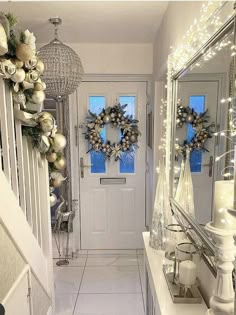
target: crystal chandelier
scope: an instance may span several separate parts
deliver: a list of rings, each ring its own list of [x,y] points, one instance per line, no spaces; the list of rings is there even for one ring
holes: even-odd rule
[[[45,68],[44,76],[44,80],[46,84],[46,94],[50,97],[54,98],[58,100],[74,92],[81,82],[83,73],[84,73],[82,64],[80,59],[73,49],[66,45],[61,42],[58,38],[58,27],[63,21],[58,17],[55,18],[50,18],[49,22],[54,25],[55,29],[55,39],[48,44],[42,47],[39,52],[39,58],[44,62]]]

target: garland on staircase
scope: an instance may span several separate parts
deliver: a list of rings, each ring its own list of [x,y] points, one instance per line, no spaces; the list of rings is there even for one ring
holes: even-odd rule
[[[22,133],[31,139],[33,145],[41,154],[45,155],[49,163],[50,183],[50,187],[59,187],[65,179],[60,172],[65,166],[65,159],[63,155],[63,150],[66,145],[66,140],[63,134],[58,133],[55,119],[49,112],[41,112],[43,103],[45,99],[45,93],[46,85],[41,78],[44,71],[44,64],[38,57],[36,49],[36,38],[29,30],[17,32],[15,28],[17,21],[16,17],[10,13],[6,14],[1,12],[0,15],[0,73],[7,82],[11,90],[13,99],[15,119],[21,120],[22,126]]]

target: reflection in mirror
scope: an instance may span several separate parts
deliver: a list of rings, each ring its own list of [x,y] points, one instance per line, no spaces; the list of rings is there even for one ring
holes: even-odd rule
[[[190,166],[193,185],[195,216],[198,223],[205,224],[212,220],[211,208],[212,210],[214,182],[221,179],[229,179],[231,175],[232,158],[229,153],[225,155],[216,163],[217,158],[230,149],[231,142],[227,141],[229,134],[227,133],[229,120],[229,96],[232,91],[232,70],[233,72],[232,60],[234,53],[234,47],[233,28],[228,33],[221,38],[217,43],[206,51],[202,57],[198,59],[195,63],[180,76],[177,81],[177,105],[175,140],[175,165],[174,169],[175,187],[178,182],[181,168],[181,161],[185,159],[189,149],[190,153]]]

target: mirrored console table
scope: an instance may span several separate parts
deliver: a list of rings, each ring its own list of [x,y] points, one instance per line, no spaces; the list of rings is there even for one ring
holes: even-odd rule
[[[145,308],[145,315],[190,315],[206,315],[207,307],[203,300],[201,304],[174,304],[171,297],[166,281],[163,271],[163,265],[165,261],[164,252],[152,249],[149,245],[149,240],[150,232],[143,232],[144,248],[144,270],[145,288],[144,292]]]

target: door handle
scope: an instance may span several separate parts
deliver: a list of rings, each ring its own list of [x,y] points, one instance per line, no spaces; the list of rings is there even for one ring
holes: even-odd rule
[[[210,156],[209,161],[209,163],[207,164],[203,164],[203,166],[208,167],[209,167],[209,177],[212,177],[213,173],[213,167],[214,163],[213,160],[213,156]]]
[[[80,159],[80,170],[81,178],[84,178],[84,170],[85,168],[89,168],[93,165],[92,164],[88,165],[84,164],[84,160],[82,156]]]

